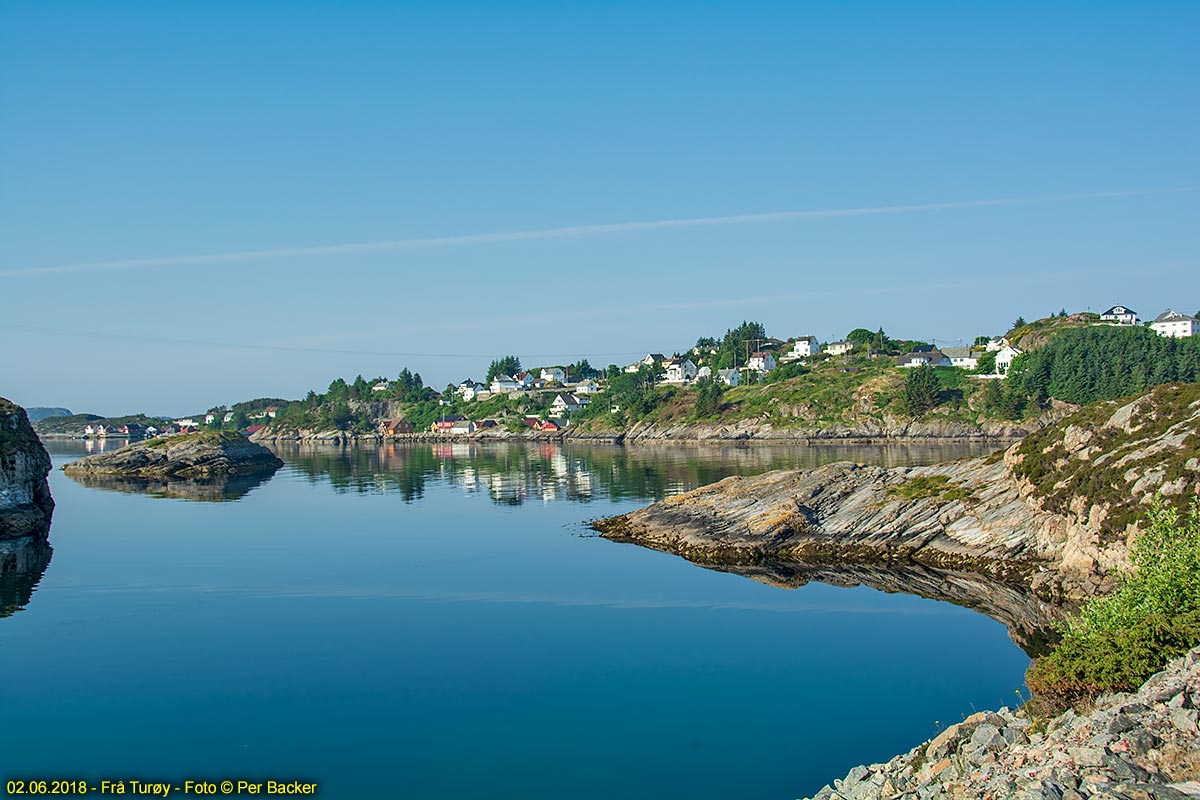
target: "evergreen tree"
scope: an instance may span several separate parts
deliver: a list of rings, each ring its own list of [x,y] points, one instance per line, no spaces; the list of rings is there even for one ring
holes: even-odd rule
[[[704,378],[697,383],[694,391],[696,396],[694,407],[697,417],[709,417],[717,414],[720,410],[723,391],[722,386],[719,382],[709,378]]]
[[[923,365],[908,370],[905,380],[903,400],[906,411],[913,416],[921,416],[938,404],[941,392],[940,381],[934,369],[928,365]]]
[[[485,383],[489,383],[500,374],[512,376],[522,370],[521,363],[518,357],[514,355],[510,355],[494,360],[490,363],[487,375],[485,379]]]

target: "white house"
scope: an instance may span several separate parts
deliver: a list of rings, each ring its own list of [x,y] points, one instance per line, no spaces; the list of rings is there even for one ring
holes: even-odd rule
[[[475,383],[465,386],[460,386],[458,392],[464,401],[471,401],[489,396],[491,393],[486,385]]]
[[[1020,350],[1010,345],[1007,345],[996,354],[996,374],[1002,375],[1006,375],[1015,357],[1021,354]]]
[[[560,416],[565,413],[575,412],[580,410],[590,402],[589,398],[575,394],[559,394],[555,398],[551,405],[551,411],[556,416]]]
[[[973,370],[977,368],[978,364],[978,360],[971,349],[967,347],[949,347],[943,349],[944,355],[949,359],[952,366],[964,369]]]
[[[696,379],[704,379],[709,378],[710,380],[713,374],[711,367],[707,366],[703,366],[698,369],[696,375]]]
[[[193,418],[183,418],[179,419],[173,420],[174,424],[179,427],[188,427],[192,428],[199,427],[199,425]]]
[[[452,422],[449,430],[450,434],[467,435],[473,434],[478,427],[474,421],[464,419]]]
[[[848,341],[843,340],[841,341],[831,342],[825,346],[825,352],[834,356],[843,355],[850,352],[853,348],[853,343]]]
[[[1138,324],[1139,320],[1136,312],[1124,306],[1117,305],[1112,307],[1100,315],[1100,321],[1120,326],[1133,326]]]
[[[205,424],[210,425],[215,421],[216,417],[214,413],[210,412],[205,415]]]
[[[541,380],[548,382],[554,382],[563,383],[566,379],[566,373],[560,367],[553,367],[549,368],[543,368],[540,372]]]
[[[516,373],[512,378],[519,384],[521,388],[529,388],[533,387],[536,381],[535,377],[531,373],[524,371]]]
[[[769,372],[775,368],[777,364],[774,357],[771,353],[763,351],[753,353],[750,357],[746,368],[763,373]]]
[[[992,337],[987,343],[985,347],[987,352],[998,352],[1009,344],[1005,337]]]
[[[490,391],[495,394],[503,394],[520,389],[520,384],[509,375],[501,374],[493,378],[489,387]]]
[[[668,360],[665,364],[666,374],[663,382],[672,383],[684,383],[696,377],[697,373],[697,367],[690,359],[682,358],[675,358]]]
[[[223,417],[223,423],[229,423],[233,420],[234,416],[234,412],[227,412]]]
[[[1149,326],[1159,335],[1177,338],[1185,338],[1200,334],[1200,321],[1192,317],[1168,309],[1161,314]]]
[[[589,395],[598,392],[600,387],[596,382],[590,379],[585,379],[578,382],[571,387],[576,394],[585,395]]]
[[[720,381],[731,387],[737,387],[740,383],[740,372],[735,369],[720,369],[717,374]]]
[[[382,381],[372,386],[372,392],[377,392],[386,391],[389,387],[390,384],[386,381]]]
[[[814,336],[801,336],[793,343],[792,348],[785,357],[789,359],[804,359],[812,357],[819,353],[819,344]]]
[[[923,366],[952,366],[951,360],[939,350],[924,350],[911,352],[899,358],[896,365],[901,368],[913,368]]]

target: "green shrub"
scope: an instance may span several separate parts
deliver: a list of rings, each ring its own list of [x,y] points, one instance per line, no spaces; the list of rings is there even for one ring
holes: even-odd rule
[[[1056,711],[1106,691],[1131,691],[1170,660],[1200,643],[1200,501],[1193,501],[1185,515],[1159,501],[1147,515],[1145,529],[1138,535],[1131,552],[1133,566],[1114,593],[1091,600],[1064,628],[1062,641],[1053,653],[1034,662],[1027,675],[1027,683],[1037,697]]]

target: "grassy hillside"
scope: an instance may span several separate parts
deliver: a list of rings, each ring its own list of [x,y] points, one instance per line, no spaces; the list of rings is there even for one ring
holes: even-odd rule
[[[872,421],[883,422],[886,416],[911,417],[905,402],[905,381],[909,371],[896,368],[891,357],[875,358],[859,355],[816,363],[811,366],[790,365],[768,375],[762,384],[720,389],[716,397],[706,402],[701,385],[689,387],[655,387],[639,402],[617,402],[619,410],[610,414],[607,395],[599,395],[584,415],[583,428],[596,430],[642,423],[665,425],[718,423],[725,424],[749,420],[770,424],[776,428],[826,428]],[[964,371],[949,367],[934,369],[940,388],[933,407],[921,417],[968,423],[976,423],[979,416],[970,403],[979,390],[978,381],[972,381]]]

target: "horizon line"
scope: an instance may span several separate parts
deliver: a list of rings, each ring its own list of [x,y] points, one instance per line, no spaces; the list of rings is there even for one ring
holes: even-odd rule
[[[1200,186],[1124,190],[1025,197],[915,204],[773,212],[582,225],[506,232],[414,238],[357,243],[237,251],[196,255],[124,259],[0,270],[0,278],[8,278],[90,271],[137,269],[302,257],[539,240],[640,231],[824,218],[872,216],[989,207],[999,207],[1196,191]]]

